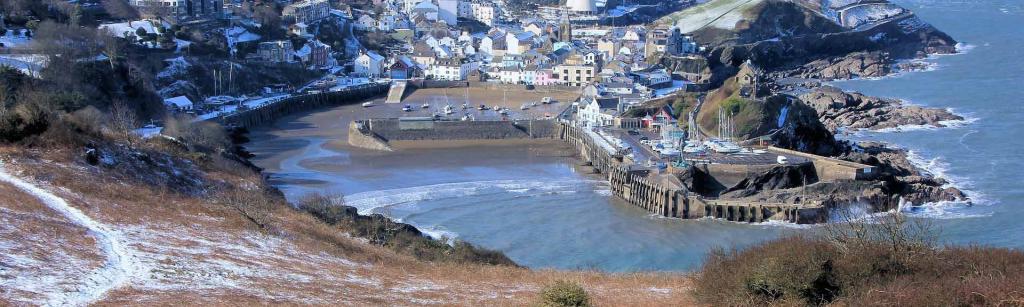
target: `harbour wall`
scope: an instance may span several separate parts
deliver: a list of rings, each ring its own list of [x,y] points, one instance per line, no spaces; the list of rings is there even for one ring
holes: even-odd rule
[[[421,142],[425,143],[459,141],[559,140],[568,144],[586,167],[608,180],[613,196],[659,216],[686,219],[694,219],[708,217],[738,222],[762,222],[775,220],[796,223],[821,223],[827,215],[820,204],[788,204],[708,199],[689,191],[684,183],[673,174],[632,164],[620,153],[615,152],[607,145],[596,139],[593,133],[567,123],[553,120],[493,121],[438,121],[426,118],[401,120],[392,118],[355,121],[349,126],[349,143],[354,146],[377,150],[389,150],[412,143]],[[744,168],[744,173],[751,170]]]
[[[872,180],[877,174],[875,167],[867,165],[846,161],[815,155],[792,150],[775,147],[768,147],[767,151],[783,154],[797,156],[809,159],[814,164],[817,175],[820,181],[832,182],[846,180]]]
[[[792,204],[708,199],[689,191],[683,183],[675,175],[637,166],[625,162],[623,156],[601,149],[591,134],[587,133],[581,129],[564,123],[559,123],[559,138],[573,146],[584,161],[596,171],[607,177],[611,187],[612,194],[632,204],[659,216],[686,219],[692,219],[708,217],[738,222],[756,223],[770,221],[782,221],[801,224],[825,222],[828,214],[821,204]],[[743,172],[752,171],[745,166]]]
[[[384,142],[394,145],[401,143],[412,143],[426,141],[510,140],[519,139],[549,139],[555,136],[556,123],[552,120],[468,121],[434,120],[430,118],[389,118],[387,119],[374,119],[355,121],[356,125],[363,127],[366,134],[380,139]]]
[[[307,111],[324,107],[359,103],[368,99],[386,94],[389,88],[387,84],[368,84],[349,87],[338,91],[291,96],[284,99],[257,107],[240,111],[227,115],[211,119],[223,125],[250,128],[258,126],[297,112]]]

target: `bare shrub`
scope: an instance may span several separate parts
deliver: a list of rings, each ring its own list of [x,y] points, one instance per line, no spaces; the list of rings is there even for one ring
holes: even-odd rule
[[[92,106],[87,106],[70,114],[66,119],[72,126],[82,132],[92,135],[98,135],[101,133],[106,117],[101,111]]]
[[[110,113],[110,127],[114,134],[116,139],[123,141],[130,147],[133,147],[138,137],[135,135],[134,130],[139,125],[139,121],[134,109],[130,107],[122,100],[115,100],[111,106]]]
[[[577,283],[563,280],[559,280],[544,287],[541,292],[538,304],[537,305],[545,307],[576,307],[591,306],[590,299],[585,289]]]
[[[833,304],[854,306],[867,305],[937,306],[960,305],[998,305],[1021,306],[1024,299],[1024,253],[1000,248],[966,247],[939,247],[936,242],[937,230],[929,221],[893,214],[867,217],[849,218],[843,222],[824,226],[820,236],[783,238],[743,250],[715,250],[695,277],[695,294],[699,300],[712,305],[814,305]]]
[[[248,220],[263,229],[269,229],[273,220],[273,211],[282,204],[278,200],[260,190],[250,191],[239,189],[230,189],[230,190],[222,192],[216,197],[216,203],[235,210]]]
[[[204,121],[200,122],[193,121],[191,116],[171,116],[164,121],[165,125],[161,133],[175,138],[189,146],[192,150],[206,153],[221,152],[229,148],[231,144],[226,131],[223,127],[218,124]]]

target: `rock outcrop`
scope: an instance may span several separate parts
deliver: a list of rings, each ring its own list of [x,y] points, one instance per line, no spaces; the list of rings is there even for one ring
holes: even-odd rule
[[[776,166],[763,173],[749,176],[721,193],[720,197],[724,199],[733,198],[739,198],[754,195],[764,190],[773,190],[794,188],[814,183],[818,181],[818,177],[812,164],[802,164],[798,165]]]
[[[917,167],[908,159],[908,154],[906,150],[888,148],[883,144],[875,142],[862,142],[853,146],[849,151],[838,158],[845,160],[875,166],[880,173],[879,177],[881,181],[885,182],[889,193],[901,196],[911,204],[918,205],[931,202],[948,201],[970,201],[962,191],[954,187],[949,186],[947,181]]]
[[[847,92],[831,86],[816,87],[810,91],[799,96],[801,100],[814,109],[818,114],[820,120],[833,134],[841,128],[854,129],[868,129],[873,130],[891,128],[907,125],[925,125],[939,127],[943,127],[950,121],[964,120],[963,117],[953,114],[947,110],[905,104],[899,100],[873,97],[854,92]]]

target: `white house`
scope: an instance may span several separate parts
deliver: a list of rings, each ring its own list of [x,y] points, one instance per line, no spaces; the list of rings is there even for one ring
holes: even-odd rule
[[[577,121],[586,126],[595,127],[613,126],[615,118],[618,114],[618,99],[612,98],[599,98],[589,97],[584,99],[579,103],[577,115]]]
[[[438,80],[465,80],[471,70],[476,69],[476,63],[467,61],[463,58],[449,58],[445,59],[440,59],[428,68],[427,72],[427,76],[431,77]]]
[[[359,17],[353,25],[357,30],[368,31],[372,31],[376,29],[377,23],[375,19],[368,15],[363,14]]]
[[[522,72],[521,68],[517,67],[501,67],[498,72],[498,78],[501,83],[512,84],[516,84],[522,81]]]
[[[356,59],[354,65],[354,73],[359,76],[378,77],[383,73],[384,61],[384,57],[372,51],[362,52]]]
[[[532,39],[534,38],[534,32],[522,31],[524,32],[516,33],[510,32],[506,34],[506,38],[507,54],[520,54],[525,51],[520,46],[526,43],[532,43]]]
[[[194,106],[190,99],[184,96],[178,96],[170,98],[164,100],[164,103],[168,110],[177,111],[187,111],[192,110]]]
[[[494,5],[490,3],[480,2],[471,3],[472,14],[473,18],[489,26],[493,26],[499,13],[497,9]]]
[[[484,35],[480,40],[478,46],[478,52],[484,53],[488,55],[493,55],[493,40],[491,37]]]

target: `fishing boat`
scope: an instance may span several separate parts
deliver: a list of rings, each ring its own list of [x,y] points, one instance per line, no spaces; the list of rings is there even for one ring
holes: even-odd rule
[[[462,106],[462,109],[465,110],[469,109],[469,107],[468,103],[464,103]]]
[[[522,110],[526,110],[530,108],[530,105],[528,104],[525,104],[521,105],[520,109]]]
[[[503,108],[498,112],[502,115],[506,115],[508,114],[508,110],[507,108]]]
[[[550,104],[554,102],[555,101],[551,98],[553,97],[544,97],[541,99],[541,103],[546,104]]]

